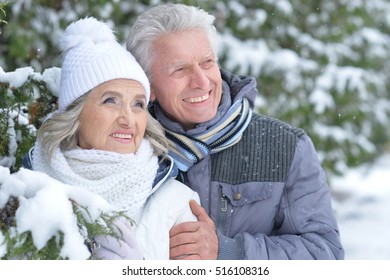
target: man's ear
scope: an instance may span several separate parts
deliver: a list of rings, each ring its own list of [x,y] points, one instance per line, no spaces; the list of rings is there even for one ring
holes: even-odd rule
[[[151,102],[155,101],[156,97],[155,93],[152,87],[151,89],[150,96],[150,100]]]

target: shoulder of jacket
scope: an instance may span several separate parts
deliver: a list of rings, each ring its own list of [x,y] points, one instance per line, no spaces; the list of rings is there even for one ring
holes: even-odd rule
[[[290,134],[295,137],[300,138],[307,134],[306,133],[302,128],[296,127],[281,120],[275,118],[254,113],[251,120],[250,129],[256,129],[256,130],[260,129],[268,133],[272,131],[275,132],[281,132],[284,134]],[[279,134],[281,133],[276,133]],[[277,134],[272,134],[275,135]]]
[[[200,203],[198,194],[187,186],[178,181],[174,179],[168,179],[150,196],[147,203],[148,207],[152,211],[159,211],[162,213],[167,213],[170,219],[176,219],[177,215],[189,207],[189,201],[193,199]]]
[[[189,187],[178,181],[173,178],[169,178],[169,179],[163,182],[159,189],[158,189],[154,195],[167,200],[176,200],[181,197],[186,198],[192,197],[196,192],[189,188]]]
[[[231,184],[240,184],[248,182],[285,182],[296,151],[298,142],[305,137],[306,133],[301,129],[297,128],[277,119],[257,114],[253,114],[250,124],[244,132],[240,141],[231,147],[212,155],[211,167],[212,173],[212,181],[223,182]]]

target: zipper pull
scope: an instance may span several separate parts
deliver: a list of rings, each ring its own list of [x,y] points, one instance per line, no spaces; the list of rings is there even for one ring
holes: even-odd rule
[[[228,202],[226,196],[222,193],[222,189],[221,188],[220,206],[220,210],[218,219],[217,228],[222,232],[224,232],[223,229],[226,217],[228,206]]]
[[[225,195],[223,194],[222,193],[221,200],[221,209],[219,209],[223,212],[226,212],[227,210],[227,200]]]

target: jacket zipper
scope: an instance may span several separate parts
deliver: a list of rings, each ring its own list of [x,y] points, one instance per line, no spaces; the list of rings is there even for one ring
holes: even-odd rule
[[[182,183],[188,186],[189,186],[188,178],[187,173],[188,172],[185,172],[179,171],[179,173],[176,179]]]
[[[222,228],[224,224],[226,216],[227,208],[228,208],[228,204],[226,196],[222,193],[222,189],[221,188],[220,206],[219,212],[218,227],[219,231],[223,232]]]

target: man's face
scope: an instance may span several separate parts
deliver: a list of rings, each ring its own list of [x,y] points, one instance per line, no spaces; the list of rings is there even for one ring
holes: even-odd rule
[[[151,70],[153,79],[151,87],[151,100],[156,99],[166,114],[173,120],[181,124],[187,130],[195,127],[195,125],[211,120],[216,114],[218,106],[220,102],[222,93],[222,81],[221,76],[215,55],[205,32],[198,29],[164,35],[154,42],[153,48],[152,65]]]

